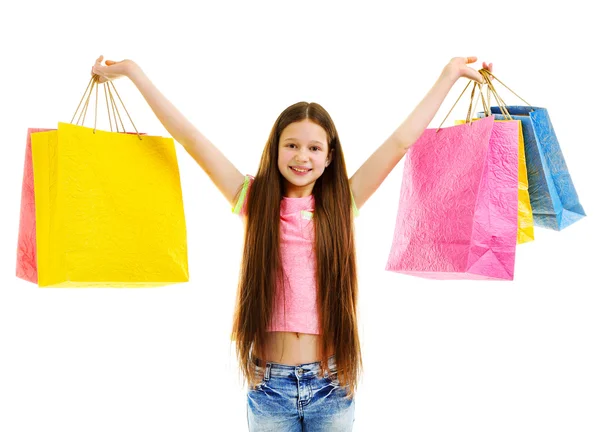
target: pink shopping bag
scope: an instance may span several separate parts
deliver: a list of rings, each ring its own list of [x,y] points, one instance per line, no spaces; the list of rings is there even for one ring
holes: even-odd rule
[[[426,129],[406,155],[395,232],[386,270],[433,279],[488,279],[513,280],[514,266],[517,237],[518,191],[518,121],[494,122],[493,116],[478,121],[442,129]]]
[[[31,148],[31,133],[50,131],[56,129],[33,128],[29,128],[27,133],[25,159],[21,201],[20,218],[18,238],[16,276],[27,281],[35,283],[38,283],[37,265],[36,228],[34,183]]]

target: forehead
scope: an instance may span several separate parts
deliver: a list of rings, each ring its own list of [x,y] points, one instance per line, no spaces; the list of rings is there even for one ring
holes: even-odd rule
[[[280,142],[287,141],[296,141],[302,143],[306,143],[317,142],[327,146],[327,135],[324,129],[319,125],[309,120],[302,120],[304,121],[295,122],[288,125],[282,132],[280,138]]]

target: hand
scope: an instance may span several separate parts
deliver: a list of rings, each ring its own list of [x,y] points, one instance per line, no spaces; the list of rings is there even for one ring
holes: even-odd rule
[[[96,61],[91,71],[91,75],[99,75],[99,83],[103,83],[112,80],[125,76],[129,77],[137,65],[132,60],[125,60],[117,62],[110,60],[106,60],[106,65],[102,65],[103,56],[101,55]]]
[[[451,59],[444,69],[444,72],[450,75],[455,80],[461,77],[465,77],[476,81],[483,84],[485,82],[481,74],[467,65],[473,63],[477,60],[477,57],[472,56],[470,57],[456,57]],[[492,72],[492,63],[483,62],[483,68],[491,72]]]

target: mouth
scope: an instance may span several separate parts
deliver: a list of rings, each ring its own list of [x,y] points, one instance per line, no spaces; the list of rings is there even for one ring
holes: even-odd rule
[[[311,169],[305,168],[301,168],[291,167],[292,166],[288,167],[294,172],[298,174],[305,174],[313,170]]]

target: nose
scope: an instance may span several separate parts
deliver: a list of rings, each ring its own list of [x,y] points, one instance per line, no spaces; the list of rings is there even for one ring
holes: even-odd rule
[[[296,156],[296,159],[299,161],[308,161],[308,150],[304,149],[300,149]]]

